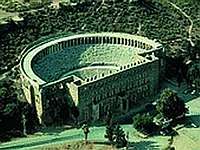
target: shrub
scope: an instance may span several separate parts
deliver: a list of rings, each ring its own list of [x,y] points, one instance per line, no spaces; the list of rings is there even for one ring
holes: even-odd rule
[[[153,117],[148,114],[137,114],[137,115],[133,117],[133,127],[137,130],[141,132],[148,133],[146,134],[151,134],[156,128],[156,126],[153,122]]]

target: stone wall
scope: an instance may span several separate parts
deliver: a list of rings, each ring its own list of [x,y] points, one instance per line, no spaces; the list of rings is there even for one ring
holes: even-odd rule
[[[46,96],[48,95],[48,91],[44,92],[47,86],[55,90],[59,93],[65,91],[64,97],[73,105],[75,105],[79,108],[80,114],[79,119],[80,121],[87,120],[95,120],[100,119],[105,116],[109,109],[113,109],[118,112],[126,112],[139,100],[141,100],[147,97],[155,94],[159,85],[159,80],[161,69],[161,61],[156,56],[160,57],[160,53],[164,49],[157,43],[155,43],[145,38],[138,37],[134,39],[130,36],[126,36],[122,34],[104,34],[88,34],[69,37],[58,39],[41,45],[28,51],[23,54],[20,65],[22,73],[22,86],[28,102],[36,105],[36,108],[40,122],[50,115],[44,111],[47,111],[49,106],[48,101],[46,101]],[[114,72],[105,75],[103,74],[89,78],[84,81],[80,79],[68,81],[68,78],[48,83],[38,78],[37,74],[30,69],[33,65],[36,62],[45,56],[62,50],[67,47],[73,47],[79,45],[91,45],[94,44],[113,44],[122,45],[136,48],[142,50],[139,54],[143,59],[119,66],[120,68]],[[58,101],[66,102],[60,95],[58,98],[54,97],[57,103]],[[54,114],[57,110],[60,111],[60,107],[55,107],[50,114]],[[52,115],[51,120],[59,116]],[[50,101],[54,103],[54,100]]]
[[[157,58],[156,60],[131,68],[126,69],[118,72],[118,73],[93,81],[78,87],[78,108],[80,108],[80,120],[84,120],[97,119],[101,118],[105,116],[109,109],[113,110],[117,110],[119,112],[126,112],[131,109],[131,105],[132,101],[141,99],[145,100],[147,96],[148,97],[155,95],[158,89],[159,83],[159,62]],[[123,106],[123,103],[126,103],[126,106]]]
[[[41,117],[43,112],[42,105],[42,99],[39,85],[36,81],[32,81],[28,80],[22,75],[19,77],[21,77],[22,87],[25,97],[28,103],[33,105],[33,107],[34,105],[39,119],[40,124],[42,122]]]
[[[142,64],[133,67],[120,70],[117,73],[105,76],[101,78],[96,79],[85,82],[78,78],[74,76],[67,77],[46,85],[42,89],[44,92],[46,88],[49,88],[53,91],[65,91],[65,100],[70,101],[71,105],[77,106],[80,112],[79,121],[103,119],[106,115],[109,110],[114,110],[118,113],[126,112],[133,108],[136,102],[140,100],[143,101],[148,97],[155,95],[158,89],[159,83],[158,78],[159,80],[159,62],[156,58],[150,62],[145,62]],[[53,93],[49,91],[50,92],[43,93],[42,102],[43,100],[43,110],[47,111],[48,107],[48,100],[49,101],[47,97]],[[47,117],[48,112],[43,112]],[[56,106],[54,110],[56,113]]]

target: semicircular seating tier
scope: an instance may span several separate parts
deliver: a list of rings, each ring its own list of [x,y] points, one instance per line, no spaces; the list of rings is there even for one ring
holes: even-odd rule
[[[86,81],[90,78],[99,78],[102,76],[110,75],[127,68],[132,67],[136,64],[150,61],[147,57],[143,57],[142,54],[152,52],[161,47],[160,44],[152,40],[146,39],[148,38],[122,33],[94,33],[92,34],[83,34],[63,37],[58,39],[56,38],[42,44],[36,45],[32,48],[25,51],[22,55],[20,66],[23,75],[31,82],[36,82],[40,85],[58,80],[59,79],[72,75],[78,76],[81,80]]]

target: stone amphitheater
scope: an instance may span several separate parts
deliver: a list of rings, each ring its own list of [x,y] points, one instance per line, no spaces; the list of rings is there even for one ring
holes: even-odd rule
[[[20,65],[22,85],[27,101],[35,106],[40,123],[48,124],[52,123],[55,118],[61,116],[63,112],[61,108],[64,105],[59,105],[59,101],[65,102],[68,110],[66,115],[69,120],[75,118],[79,121],[94,121],[103,119],[109,111],[120,114],[125,113],[134,108],[138,101],[143,101],[148,97],[155,95],[159,86],[159,81],[162,77],[164,70],[164,50],[161,44],[147,38],[123,33],[91,33],[68,36],[64,36],[60,38],[54,38],[47,42],[45,41],[27,49],[22,53]],[[74,107],[79,112],[74,114]]]

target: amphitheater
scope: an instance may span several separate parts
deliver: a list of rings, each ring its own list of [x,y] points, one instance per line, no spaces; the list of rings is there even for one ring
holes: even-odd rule
[[[33,104],[36,108],[38,117],[41,123],[50,124],[57,118],[62,118],[63,110],[65,110],[67,118],[75,118],[80,121],[97,120],[101,119],[106,116],[106,113],[110,110],[120,114],[125,113],[134,107],[139,100],[144,100],[148,97],[155,95],[159,86],[159,81],[164,70],[164,50],[161,44],[147,38],[123,33],[91,33],[85,34],[57,37],[56,37],[28,48],[22,55],[20,65],[21,73],[22,87],[28,102]],[[74,107],[78,111],[78,115],[73,111]],[[65,104],[69,107],[64,107]]]

